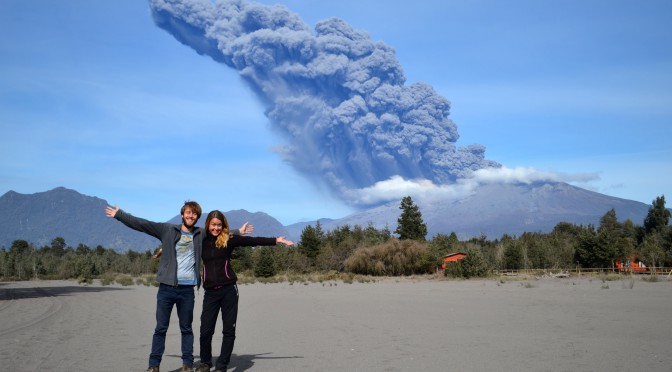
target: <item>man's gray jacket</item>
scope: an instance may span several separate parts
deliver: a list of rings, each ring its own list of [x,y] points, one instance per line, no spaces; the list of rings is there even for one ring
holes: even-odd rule
[[[157,273],[156,280],[161,283],[173,286],[177,285],[177,262],[175,246],[181,237],[181,226],[168,223],[159,223],[150,221],[136,217],[119,209],[116,213],[114,218],[133,229],[155,237],[161,241],[162,253],[160,260],[160,266]],[[197,288],[201,286],[200,269],[203,235],[204,231],[196,226],[193,231],[193,243],[195,267],[195,274],[197,278]]]

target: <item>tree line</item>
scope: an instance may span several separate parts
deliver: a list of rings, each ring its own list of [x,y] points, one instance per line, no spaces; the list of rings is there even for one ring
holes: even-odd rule
[[[464,277],[486,276],[493,270],[545,269],[554,270],[565,270],[577,267],[590,268],[613,268],[615,260],[625,257],[636,257],[651,268],[672,266],[672,228],[669,224],[670,212],[665,206],[665,196],[657,197],[653,202],[644,221],[639,225],[630,220],[619,222],[614,209],[607,211],[601,218],[598,226],[560,222],[549,233],[529,232],[517,237],[506,235],[491,241],[482,236],[460,241],[455,233],[438,234],[427,241],[427,228],[418,207],[408,195],[403,198],[399,207],[401,211],[394,234],[388,228],[378,229],[371,226],[343,226],[324,232],[319,222],[305,227],[296,247],[246,247],[237,249],[233,256],[232,267],[240,274],[258,277],[271,277],[280,273],[304,274],[318,272],[349,273],[378,276],[393,276],[422,274],[435,271],[449,253],[461,252],[467,254],[465,258],[447,267],[445,275]],[[121,253],[99,246],[92,248],[80,243],[76,248],[69,247],[63,238],[55,237],[49,246],[35,247],[24,240],[15,240],[9,249],[0,248],[0,275],[3,280],[52,279],[89,279],[112,273],[129,274],[134,276],[155,273],[158,267],[158,260],[152,258],[152,251],[140,253],[131,250]]]

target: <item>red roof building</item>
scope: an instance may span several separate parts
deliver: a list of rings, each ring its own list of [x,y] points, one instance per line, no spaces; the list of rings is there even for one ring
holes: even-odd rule
[[[451,253],[443,257],[442,262],[442,269],[445,270],[447,263],[454,262],[456,262],[466,257],[466,254],[461,252],[457,252],[455,253]]]

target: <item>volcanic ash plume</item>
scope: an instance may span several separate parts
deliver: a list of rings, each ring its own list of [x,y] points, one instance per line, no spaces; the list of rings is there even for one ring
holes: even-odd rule
[[[280,6],[268,6],[241,0],[211,2],[207,0],[149,0],[150,6],[156,24],[199,53],[236,69],[267,108],[266,113],[274,128],[284,134],[288,143],[278,150],[279,154],[297,170],[309,177],[318,180],[348,202],[355,204],[362,201],[352,199],[353,190],[365,189],[379,182],[398,177],[442,185],[470,175],[475,170],[500,165],[484,158],[484,146],[475,144],[465,147],[455,146],[459,136],[456,125],[448,119],[450,102],[436,93],[431,86],[421,83],[406,86],[404,74],[392,48],[380,42],[373,42],[366,33],[355,30],[342,20],[333,18],[319,22],[313,31],[295,14]]]

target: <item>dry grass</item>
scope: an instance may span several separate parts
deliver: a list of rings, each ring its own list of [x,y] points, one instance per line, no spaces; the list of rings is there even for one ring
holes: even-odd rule
[[[114,284],[115,283],[119,284],[123,286],[139,285],[150,286],[158,286],[158,283],[156,282],[154,274],[145,274],[138,277],[131,276],[130,274],[106,273],[98,278],[101,284],[105,286]]]

